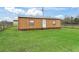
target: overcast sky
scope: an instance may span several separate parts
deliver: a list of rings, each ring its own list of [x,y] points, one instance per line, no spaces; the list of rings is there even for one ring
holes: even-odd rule
[[[40,17],[43,16],[42,10],[41,6],[40,8],[36,8],[32,7],[33,8],[29,7],[0,7],[0,20],[6,20],[11,21],[17,19],[18,16],[24,17],[31,16],[35,17],[38,16]],[[72,7],[74,8],[70,7],[47,7],[43,8],[44,10],[44,17],[51,17],[64,18],[66,16],[74,16],[74,17],[78,15],[79,15],[79,8],[77,7]]]

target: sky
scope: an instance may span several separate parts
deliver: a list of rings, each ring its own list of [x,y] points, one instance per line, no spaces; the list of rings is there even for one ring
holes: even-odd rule
[[[36,7],[38,8],[34,7],[0,7],[0,20],[4,20],[11,21],[15,20],[19,17],[30,17],[28,16],[36,17],[46,17],[59,18],[63,19],[65,16],[71,16],[75,17],[79,15],[79,8],[77,7],[43,7],[43,13],[42,11],[42,7]],[[43,14],[44,12],[44,16]]]

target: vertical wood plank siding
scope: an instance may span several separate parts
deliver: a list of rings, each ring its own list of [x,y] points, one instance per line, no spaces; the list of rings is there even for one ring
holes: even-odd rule
[[[39,18],[21,18],[23,17],[20,18],[19,16],[18,21],[18,28],[19,30],[26,29],[24,30],[31,29],[42,29],[43,28],[42,25],[43,25],[42,22],[43,19]],[[54,20],[46,19],[46,28],[61,28],[61,20],[56,19]],[[34,22],[34,26],[32,27],[30,27],[30,20],[33,20]],[[56,23],[54,26],[53,21],[57,22]]]

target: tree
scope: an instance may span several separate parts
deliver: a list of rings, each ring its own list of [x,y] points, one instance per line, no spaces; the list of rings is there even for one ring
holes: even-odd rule
[[[69,24],[71,24],[71,17],[66,16],[64,19],[64,23]]]
[[[75,18],[74,20],[76,24],[79,24],[79,18]]]

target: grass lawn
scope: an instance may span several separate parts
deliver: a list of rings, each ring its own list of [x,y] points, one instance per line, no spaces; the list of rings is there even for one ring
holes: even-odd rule
[[[8,28],[7,30],[0,32],[0,51],[7,51],[5,52],[9,51],[13,51],[11,52],[16,51],[14,52],[19,51],[35,52],[39,51],[37,52],[63,52],[64,50],[64,52],[79,51],[79,29],[66,28],[58,29],[43,30],[37,30],[23,31],[18,31],[16,28],[12,27],[13,28]]]

